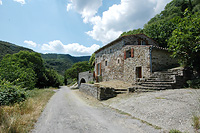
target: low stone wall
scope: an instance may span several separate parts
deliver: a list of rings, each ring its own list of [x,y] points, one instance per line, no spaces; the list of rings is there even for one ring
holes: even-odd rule
[[[79,88],[79,92],[80,91],[95,98],[99,100],[105,100],[116,96],[116,94],[114,88],[107,87],[97,86],[93,84],[82,83]]]

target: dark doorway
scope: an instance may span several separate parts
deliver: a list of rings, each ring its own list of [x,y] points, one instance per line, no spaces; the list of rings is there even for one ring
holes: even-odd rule
[[[80,85],[82,83],[86,83],[85,79],[83,77],[80,82]]]
[[[140,67],[136,67],[136,78],[142,78],[142,68]]]

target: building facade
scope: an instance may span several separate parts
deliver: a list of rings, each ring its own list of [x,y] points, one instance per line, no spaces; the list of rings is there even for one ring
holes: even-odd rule
[[[141,79],[150,77],[151,73],[157,71],[158,71],[169,68],[173,66],[177,65],[177,61],[169,56],[172,54],[167,50],[167,49],[159,47],[158,46],[157,42],[156,42],[150,38],[143,34],[135,34],[137,35],[132,35],[120,37],[117,39],[106,45],[95,52],[95,76],[98,83],[98,81],[121,80],[127,82],[136,83],[138,79]]]

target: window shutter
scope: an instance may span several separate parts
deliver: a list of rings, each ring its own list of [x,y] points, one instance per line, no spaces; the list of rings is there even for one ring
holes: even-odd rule
[[[100,66],[100,77],[102,74],[101,67],[101,63],[99,64]]]
[[[138,45],[141,45],[141,39],[138,39]]]
[[[124,51],[124,60],[126,60],[126,51]]]
[[[135,57],[134,56],[134,49],[132,47],[131,52],[131,58]]]
[[[96,75],[98,75],[98,64],[96,64]]]

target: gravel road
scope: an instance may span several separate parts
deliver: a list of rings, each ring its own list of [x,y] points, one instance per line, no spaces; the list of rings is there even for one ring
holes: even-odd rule
[[[130,116],[126,114],[121,112],[121,113],[114,109],[112,109],[98,102],[93,99],[90,99],[80,95],[80,91],[79,93],[78,90],[72,90],[67,87],[61,87],[61,89],[57,92],[55,94],[50,100],[35,126],[35,129],[31,131],[34,133],[154,133],[161,132],[161,130],[158,130],[151,126],[145,123],[143,123],[139,120],[134,119]]]
[[[135,117],[160,127],[166,131],[168,131],[171,129],[176,129],[182,131],[182,132],[193,133],[194,131],[192,124],[192,118],[195,113],[198,116],[200,116],[200,89],[177,89],[173,90],[168,90],[152,92],[142,93],[138,93],[140,94],[135,93],[123,95],[105,101],[101,101],[104,102],[102,103],[109,106],[123,111]]]

